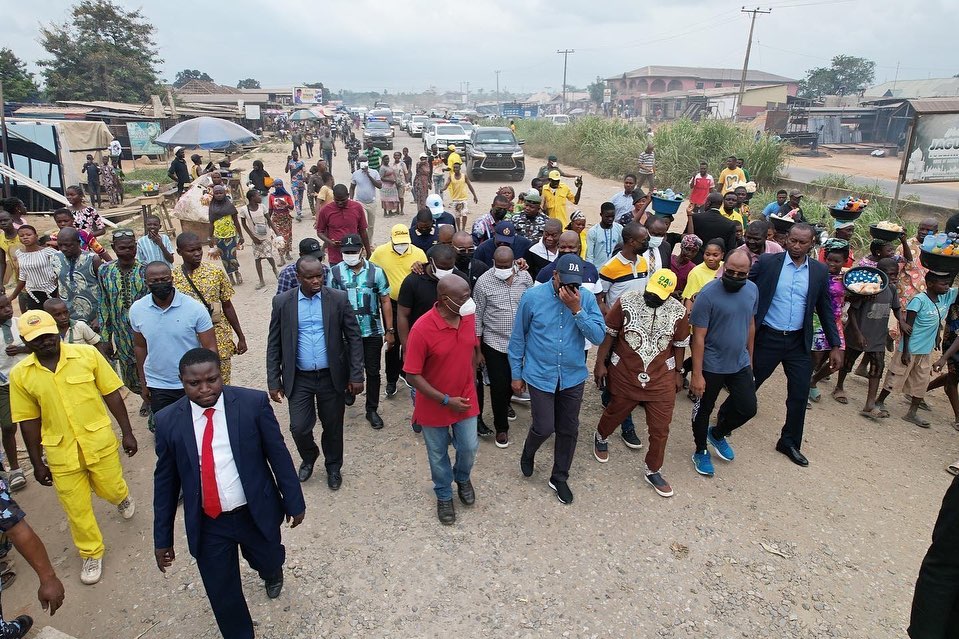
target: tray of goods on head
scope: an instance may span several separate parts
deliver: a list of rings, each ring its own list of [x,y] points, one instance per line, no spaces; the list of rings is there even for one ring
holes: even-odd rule
[[[853,221],[859,218],[870,201],[850,196],[841,199],[832,207],[829,208],[830,214],[834,219],[845,222]]]
[[[872,267],[861,266],[852,268],[845,273],[843,277],[843,283],[847,291],[853,295],[864,296],[872,296],[881,293],[888,285],[888,276],[883,271]]]
[[[951,233],[927,234],[920,248],[920,263],[929,270],[942,273],[959,273],[959,233]]]
[[[770,215],[769,219],[776,231],[780,233],[788,233],[795,223],[794,218],[775,215]]]
[[[653,210],[657,215],[666,216],[673,216],[677,213],[684,198],[683,194],[673,192],[670,188],[664,191],[652,191],[651,198]]]
[[[875,239],[889,241],[897,240],[904,231],[903,227],[893,222],[884,221],[875,224],[871,224],[869,228],[870,235]]]

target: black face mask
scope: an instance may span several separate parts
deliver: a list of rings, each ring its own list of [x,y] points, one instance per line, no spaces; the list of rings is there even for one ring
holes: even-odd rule
[[[731,277],[727,274],[724,273],[721,279],[724,289],[729,292],[734,293],[740,291],[748,280],[746,278],[740,279]]]
[[[457,267],[463,270],[469,267],[472,261],[474,252],[470,251],[471,252],[465,254],[457,253],[456,261],[455,262]]]
[[[644,295],[644,300],[647,306],[651,308],[657,308],[663,305],[666,300],[661,299],[659,296],[653,293],[645,292]]]
[[[492,210],[492,214],[495,220],[500,221],[504,219],[509,212],[509,209],[494,208]]]
[[[164,300],[168,299],[174,290],[174,286],[172,282],[156,282],[148,285],[150,291],[157,299]]]
[[[636,247],[635,250],[637,255],[642,255],[649,249],[649,245],[647,241],[646,243]]]

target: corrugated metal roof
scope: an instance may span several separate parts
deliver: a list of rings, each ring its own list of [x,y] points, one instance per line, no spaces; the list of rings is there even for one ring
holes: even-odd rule
[[[959,78],[932,78],[923,80],[901,80],[879,84],[869,88],[864,93],[864,97],[926,98],[959,96]]]
[[[613,80],[620,79],[624,76],[628,78],[655,77],[685,77],[706,80],[732,80],[737,81],[741,79],[742,69],[695,67],[669,66],[659,66],[649,65],[606,79]],[[747,75],[747,82],[763,82],[794,83],[798,80],[758,70],[748,70]]]
[[[910,100],[908,101],[915,111],[920,114],[935,113],[959,113],[959,98],[932,98],[926,99]]]
[[[702,97],[713,98],[734,95],[738,95],[739,91],[739,87],[719,87],[717,88],[678,90],[670,91],[659,93],[653,93],[641,96],[642,99],[654,100],[693,97]],[[747,86],[744,92],[748,93],[772,88],[785,86],[785,84],[776,84],[757,86]]]

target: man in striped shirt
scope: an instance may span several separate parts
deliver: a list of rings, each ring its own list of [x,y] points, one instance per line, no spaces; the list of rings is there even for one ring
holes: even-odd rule
[[[366,140],[366,146],[364,153],[368,162],[368,168],[372,170],[378,170],[381,164],[382,152],[379,148],[375,147],[372,140]]]
[[[650,142],[647,146],[645,152],[641,154],[638,159],[638,172],[636,184],[636,188],[642,188],[648,184],[647,191],[651,191],[653,187],[655,168],[655,162],[654,145]]]

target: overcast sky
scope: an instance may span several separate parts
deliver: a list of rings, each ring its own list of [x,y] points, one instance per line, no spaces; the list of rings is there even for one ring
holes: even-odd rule
[[[461,83],[470,82],[470,93],[481,87],[493,92],[499,68],[501,89],[519,92],[561,89],[564,57],[556,49],[575,49],[569,57],[568,83],[582,88],[598,76],[607,77],[650,64],[742,68],[750,17],[740,13],[740,4],[718,0],[673,0],[667,3],[642,3],[631,0],[485,0],[461,2],[434,0],[278,0],[271,1],[233,0],[224,4],[119,1],[124,7],[139,8],[155,24],[163,79],[172,81],[177,71],[192,67],[208,73],[218,82],[234,86],[239,79],[253,76],[265,87],[322,81],[331,89],[408,91],[460,89]],[[959,22],[959,2],[953,0],[777,0],[760,6],[774,11],[757,19],[750,68],[800,79],[809,68],[825,65],[836,54],[859,55],[877,62],[876,82],[894,79],[898,62],[900,79],[946,78],[959,72],[959,51],[954,28]],[[5,3],[2,45],[8,46],[36,72],[35,62],[46,54],[37,42],[39,24],[66,20],[72,0],[35,0]]]

